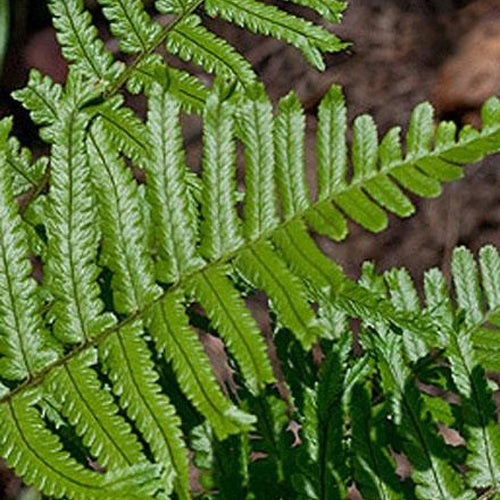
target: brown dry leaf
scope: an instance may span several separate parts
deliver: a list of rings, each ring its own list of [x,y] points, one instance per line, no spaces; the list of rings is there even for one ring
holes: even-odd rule
[[[291,420],[286,430],[291,432],[294,436],[294,440],[292,444],[292,448],[299,446],[302,442],[302,440],[300,436],[300,430],[302,429],[302,425],[301,425],[297,422],[295,420]]]
[[[207,333],[200,333],[200,340],[202,341],[204,349],[210,360],[213,367],[216,378],[226,396],[230,397],[230,393],[237,396],[238,391],[238,387],[234,379],[234,371],[229,364],[229,359],[225,350],[225,347],[221,339]]]

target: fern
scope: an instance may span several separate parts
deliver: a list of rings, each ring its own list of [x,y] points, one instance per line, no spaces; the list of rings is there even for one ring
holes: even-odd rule
[[[476,493],[499,493],[500,441],[487,371],[500,371],[497,337],[500,326],[500,257],[492,245],[481,250],[478,265],[469,251],[457,248],[452,261],[454,295],[437,269],[426,273],[424,305],[407,271],[394,269],[380,276],[366,263],[359,283],[346,278],[341,268],[318,248],[312,232],[340,241],[347,237],[351,221],[374,233],[388,225],[388,212],[405,218],[416,210],[408,193],[428,198],[440,195],[442,184],[463,177],[463,166],[500,151],[500,102],[494,97],[483,105],[481,130],[445,122],[435,125],[431,104],[416,106],[403,141],[396,127],[380,139],[374,121],[368,114],[355,119],[349,144],[346,105],[341,88],[332,86],[320,103],[316,146],[317,186],[306,182],[305,113],[295,92],[283,97],[276,111],[248,62],[231,45],[202,25],[203,12],[294,45],[318,68],[323,68],[322,55],[345,47],[328,29],[267,3],[254,0],[159,0],[154,7],[169,20],[167,24],[139,1],[98,0],[123,53],[134,58],[127,64],[116,62],[104,47],[81,0],[51,0],[50,6],[62,51],[72,68],[64,86],[33,70],[26,87],[14,94],[40,128],[40,136],[50,147],[50,156],[36,161],[11,133],[11,119],[0,121],[0,454],[17,473],[48,496],[74,498],[190,498],[190,455],[205,475],[208,495],[251,497],[344,498],[353,481],[366,498],[473,498]],[[184,112],[200,114],[203,124],[202,173],[194,174],[186,163],[181,121]],[[168,66],[157,51],[161,47],[215,75],[210,87],[187,71]],[[247,303],[257,290],[264,292],[269,304],[272,335],[263,335]],[[292,0],[331,21],[339,21],[345,4],[337,1]],[[126,105],[122,90],[145,95],[149,109],[145,121]],[[399,482],[392,450],[406,454],[412,465],[411,479]],[[455,429],[465,439],[460,451],[444,444],[437,423]],[[462,398],[459,405],[421,390],[429,385]],[[43,283],[31,277],[30,254],[43,263]],[[359,353],[352,350],[351,319],[359,320]],[[210,357],[210,345],[223,345],[219,356],[224,370]],[[244,190],[237,192],[237,164],[244,164]],[[20,210],[15,200],[23,194],[27,201]]]

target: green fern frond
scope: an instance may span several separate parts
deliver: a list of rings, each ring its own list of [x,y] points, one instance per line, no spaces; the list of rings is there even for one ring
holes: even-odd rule
[[[12,183],[12,187],[13,193],[16,198],[32,190],[36,190],[42,181],[48,165],[48,158],[43,156],[34,160],[30,149],[20,147],[18,139],[14,137],[10,137],[8,141],[8,147],[6,159],[10,171],[13,176]]]
[[[187,171],[182,146],[182,140],[179,124],[180,105],[156,83],[152,88],[148,118],[148,126],[150,141],[152,148],[152,157],[146,166],[147,186],[148,198],[153,208],[153,221],[159,230],[157,234],[158,249],[161,261],[161,279],[167,282],[176,282],[182,274],[199,267],[202,262],[196,251],[196,224],[192,217],[189,206],[192,202],[189,195],[187,180]]]
[[[52,14],[54,26],[57,31],[57,38],[62,48],[64,57],[83,73],[87,77],[95,82],[108,84],[115,79],[121,70],[120,66],[114,61],[112,55],[104,49],[104,44],[98,36],[97,29],[93,26],[89,12],[85,10],[83,0],[50,0],[49,7]]]
[[[173,30],[167,39],[166,46],[167,51],[187,62],[191,61],[200,66],[208,73],[215,73],[220,76],[235,80],[240,87],[244,88],[256,81],[256,76],[247,60],[242,56],[227,42],[200,24],[202,20],[193,15],[186,19]]]
[[[402,269],[396,269],[386,273],[385,277],[392,303],[397,311],[401,311],[411,313],[418,316],[420,309],[419,299],[417,291],[408,272]],[[403,342],[406,354],[410,360],[414,362],[427,355],[428,351],[432,346],[426,345],[425,339],[413,332],[403,329]]]
[[[246,0],[244,4],[224,0],[207,2],[200,0],[155,2],[159,12],[176,15],[165,27],[151,19],[139,0],[130,3],[123,0],[99,0],[104,15],[110,23],[111,32],[120,40],[120,49],[127,54],[136,54],[137,58],[127,70],[106,51],[81,0],[51,0],[51,10],[65,58],[79,68],[85,76],[106,88],[108,93],[114,94],[130,79],[134,80],[144,61],[151,57],[158,47],[165,42],[167,50],[187,61],[193,61],[209,72],[217,72],[218,76],[233,76],[240,86],[246,87],[257,79],[248,62],[229,44],[201,25],[194,11],[201,6],[212,16],[220,16],[252,31],[276,37],[299,48],[311,63],[323,70],[322,53],[342,50],[346,46],[325,29],[302,18],[256,0]],[[324,5],[308,0],[308,6],[315,9],[327,19],[337,21],[343,6],[341,1]]]
[[[297,221],[275,232],[273,242],[289,267],[296,275],[309,284],[311,289],[330,298],[341,291],[345,280],[344,274],[341,268],[334,262],[323,254],[318,248],[316,244],[308,233],[304,223]]]
[[[319,474],[318,481],[320,498],[330,494],[335,495],[335,490],[341,490],[339,478],[332,471],[341,476],[343,472],[345,460],[343,445],[343,437],[344,433],[343,424],[343,410],[341,402],[343,396],[345,371],[343,371],[339,353],[333,350],[326,358],[321,368],[320,379],[317,390],[318,398],[317,407],[319,452],[318,456]]]
[[[50,142],[51,138],[50,126],[56,121],[58,114],[57,108],[62,103],[63,95],[63,89],[61,85],[54,83],[50,77],[42,75],[39,71],[31,69],[28,82],[24,88],[13,93],[13,97],[20,102],[26,109],[30,111],[30,117],[36,124],[44,127],[40,132],[42,138]]]
[[[255,394],[267,384],[274,381],[274,377],[267,353],[266,345],[255,321],[230,281],[225,275],[223,270],[213,267],[192,279],[187,285],[187,289],[191,294],[204,308],[208,317],[225,342],[229,350],[237,361],[248,388]]]
[[[450,126],[446,122],[438,127],[434,136],[430,105],[424,104],[416,108],[412,116],[406,142],[408,153],[403,155],[397,129],[390,130],[378,148],[378,159],[375,160],[374,142],[375,138],[372,120],[364,116],[355,121],[355,140],[353,146],[353,163],[354,177],[350,183],[346,182],[347,158],[345,142],[345,117],[345,110],[342,97],[338,88],[334,87],[327,95],[319,108],[320,123],[318,127],[318,185],[319,201],[304,214],[314,230],[335,239],[342,239],[347,233],[344,216],[338,209],[368,230],[376,232],[387,227],[387,217],[381,207],[401,216],[408,216],[415,210],[408,197],[402,192],[401,187],[423,197],[439,195],[442,181],[455,180],[459,175],[458,166],[470,161],[479,161],[484,155],[498,151],[499,123],[498,101],[495,97],[486,103],[483,112],[486,117],[485,125],[482,131],[474,131],[467,127],[460,133],[458,140],[453,137],[444,140],[442,131]],[[326,200],[335,202],[333,208]]]
[[[251,240],[272,229],[277,224],[274,173],[274,161],[273,126],[272,105],[261,87],[254,87],[253,94],[239,108],[238,123],[242,141],[245,147],[245,187],[244,210],[244,233],[246,238]]]
[[[124,314],[140,310],[158,295],[158,289],[154,282],[153,263],[145,234],[141,206],[141,199],[131,173],[118,156],[101,122],[95,121],[88,137],[88,148],[91,161],[93,181],[100,203],[100,223],[103,236],[103,259],[113,272],[113,302],[117,311]],[[133,324],[117,332],[116,338],[108,339],[101,348],[101,352],[106,371],[115,385],[115,390],[130,418],[134,421],[148,443],[157,462],[165,465],[162,485],[169,495],[173,485],[181,498],[188,498],[187,458],[175,411],[157,383],[159,376],[154,370],[147,345],[142,337],[143,333],[139,324]]]
[[[134,94],[138,94],[143,90],[148,94],[151,86],[155,83],[162,82],[168,85],[168,92],[180,102],[183,110],[188,113],[193,113],[202,114],[208,95],[208,89],[199,78],[191,75],[188,72],[168,66],[166,68],[160,55],[155,54],[146,57],[138,64],[127,82],[127,89]]]
[[[320,334],[319,324],[313,310],[307,302],[307,294],[302,284],[292,273],[281,258],[275,252],[272,246],[267,241],[254,245],[242,252],[236,262],[238,269],[251,280],[255,287],[264,291],[270,299],[273,307],[277,312],[281,322],[295,334],[305,349],[309,349],[315,340]]]
[[[375,419],[372,414],[371,402],[372,398],[367,389],[358,383],[353,390],[350,405],[350,413],[352,420],[352,436],[351,449],[354,472],[354,479],[363,496],[367,498],[389,500],[403,498],[403,488],[395,472],[395,465],[384,448],[377,441]]]
[[[478,323],[487,321],[487,313],[482,311],[482,299],[478,267],[469,251],[463,248],[459,248],[454,251],[452,263],[452,270],[458,305],[465,313],[464,325],[448,330],[449,342],[447,350],[454,381],[463,399],[464,413],[464,423],[468,436],[468,448],[470,452],[467,463],[470,467],[468,478],[473,487],[491,487],[495,492],[500,486],[500,430],[497,424],[496,414],[491,392],[487,385],[483,368],[479,365],[474,349],[472,330]],[[491,300],[489,313],[498,314],[498,289],[500,274],[486,274],[486,297]],[[497,250],[490,246],[482,248],[480,259],[482,269],[494,271],[500,269],[500,257]]]
[[[16,212],[16,205],[13,197],[10,173],[7,166],[5,141],[1,147],[0,160],[0,351],[0,371],[2,378],[10,380],[23,380],[37,373],[58,356],[58,350],[50,345],[49,338],[43,327],[40,314],[41,306],[36,291],[36,284],[31,275],[32,270],[28,257],[28,247],[25,234],[20,217]]]
[[[119,398],[122,406],[133,421],[150,448],[156,462],[164,468],[161,478],[161,486],[168,496],[174,488],[179,498],[190,498],[189,490],[188,459],[180,427],[180,421],[171,403],[163,393],[158,383],[158,375],[154,368],[149,349],[142,336],[142,328],[135,323],[121,329],[116,335],[105,340],[100,349],[105,371],[113,382],[114,390]]]
[[[113,272],[113,292],[114,306],[117,312],[125,314],[140,310],[157,296],[159,291],[154,280],[153,262],[151,258],[151,250],[147,245],[138,190],[130,171],[114,149],[110,138],[101,121],[97,120],[92,126],[87,139],[88,152],[91,164],[92,179],[100,204],[100,213],[101,229],[104,241],[103,258],[106,264]]]
[[[188,324],[188,318],[185,314],[181,296],[177,294],[169,294],[163,301],[154,308],[150,326],[151,333],[158,347],[159,352],[163,353],[168,361],[171,361],[179,383],[186,395],[197,409],[207,418],[219,439],[223,439],[231,434],[251,429],[255,417],[245,413],[232,404],[222,393],[216,381],[211,364],[200,343],[197,334]]]
[[[489,341],[498,333],[500,326],[500,317],[498,297],[499,276],[496,272],[499,265],[498,253],[494,247],[488,246],[481,250],[480,265],[482,276],[481,280],[476,266],[470,253],[463,249],[456,250],[453,262],[453,274],[458,306],[462,309],[465,319],[465,325],[472,336],[472,341],[477,352],[478,360],[487,370],[497,371],[500,366],[500,353],[497,343]],[[491,328],[486,328],[487,324]],[[493,274],[489,274],[490,270]]]
[[[206,104],[204,114],[204,132],[203,139],[204,149],[202,178],[203,184],[201,210],[202,220],[200,230],[201,236],[200,253],[207,259],[216,260],[240,245],[243,241],[240,224],[236,211],[236,182],[235,178],[236,152],[236,145],[234,139],[234,126],[233,111],[229,103],[222,100],[218,92],[214,92],[209,97]]]
[[[103,306],[97,281],[98,269],[95,263],[97,254],[98,236],[95,225],[95,212],[90,181],[90,172],[85,149],[85,131],[89,119],[75,111],[69,102],[61,111],[54,138],[56,142],[52,148],[50,188],[47,219],[48,247],[49,260],[45,274],[48,289],[55,299],[52,308],[55,337],[63,341],[78,343],[96,336],[113,322],[109,314],[103,314]]]
[[[345,177],[347,172],[347,146],[345,138],[347,131],[347,113],[344,96],[340,87],[333,85],[323,98],[318,109],[317,154],[318,186],[318,199],[323,200],[329,198],[336,188],[344,187],[346,181]]]
[[[487,331],[489,335],[498,333],[496,317],[498,313],[498,282],[499,274],[495,272],[500,263],[498,252],[492,245],[481,249],[479,262],[486,278],[483,284],[479,274],[479,268],[470,252],[462,247],[453,251],[452,272],[456,293],[456,306],[450,295],[444,276],[436,269],[429,271],[425,278],[426,310],[421,309],[416,291],[407,272],[403,270],[392,270],[386,274],[387,288],[395,305],[401,310],[411,311],[415,314],[428,314],[433,324],[429,332],[433,332],[434,338],[428,337],[424,343],[416,336],[405,338],[408,334],[403,327],[402,339],[397,341],[404,346],[404,351],[411,361],[422,359],[433,346],[443,349],[443,354],[450,366],[453,383],[452,389],[457,391],[462,398],[463,414],[458,427],[466,439],[468,472],[467,477],[468,485],[475,488],[489,488],[494,493],[498,487],[498,458],[500,454],[500,440],[492,394],[488,386],[483,366],[494,363],[496,352],[490,348],[483,364],[479,363],[479,354],[483,348],[480,342],[475,343],[475,336]],[[395,417],[400,419],[422,404],[416,401],[424,395],[418,393],[413,386],[405,392],[394,384],[391,390],[402,395],[403,399],[396,398]],[[386,383],[389,376],[389,360],[398,360],[393,348],[395,340],[384,336],[386,344],[383,356],[387,361],[378,358],[379,367],[383,372],[382,378]],[[450,416],[440,420],[453,427],[457,425],[446,402],[434,397],[436,403],[424,408],[433,416],[437,416],[435,408],[441,416],[444,412]],[[404,380],[410,374],[400,357],[399,369],[393,373],[392,380]],[[427,437],[418,430],[419,439],[427,440],[430,455],[437,453],[435,438],[429,433]],[[418,456],[414,448],[405,448],[410,459]],[[430,490],[424,495],[421,490],[416,490],[424,499],[430,496]],[[410,420],[415,425],[419,422],[418,414]],[[382,295],[389,293],[383,286]],[[437,470],[443,471],[442,464],[437,466]],[[405,404],[404,397],[412,398]]]
[[[65,57],[72,63],[65,87],[33,71],[27,87],[16,94],[51,147],[50,170],[43,159],[35,163],[10,135],[11,121],[0,121],[0,454],[26,481],[50,496],[76,498],[190,497],[189,435],[202,422],[212,447],[211,466],[222,468],[211,475],[220,492],[231,494],[231,480],[239,496],[294,496],[343,498],[353,478],[364,495],[376,498],[473,498],[472,488],[498,488],[499,437],[485,370],[498,365],[496,337],[500,323],[500,257],[491,246],[480,254],[480,271],[467,251],[456,250],[452,267],[457,300],[450,298],[443,276],[434,270],[425,279],[426,303],[424,308],[407,272],[395,269],[378,278],[366,265],[360,284],[347,279],[340,267],[323,253],[311,232],[344,240],[351,220],[376,233],[388,225],[388,211],[405,218],[415,210],[407,192],[426,197],[439,195],[442,183],[461,178],[463,165],[500,150],[500,101],[491,98],[482,108],[483,129],[435,123],[430,104],[415,107],[404,142],[397,127],[380,140],[374,120],[366,114],[353,121],[352,146],[348,145],[346,102],[339,87],[332,87],[320,104],[317,138],[317,186],[306,182],[305,111],[294,92],[280,101],[277,114],[249,64],[226,42],[202,25],[204,11],[261,34],[269,34],[295,45],[320,69],[324,53],[340,50],[344,45],[325,28],[259,0],[166,0],[155,2],[158,12],[173,16],[156,23],[141,1],[98,0],[123,53],[136,57],[125,66],[107,53],[81,0],[51,0],[50,5]],[[180,112],[197,112],[203,119],[202,174],[193,173],[186,163]],[[215,75],[212,88],[188,72],[169,67],[157,51],[161,46]],[[247,303],[247,293],[265,292],[271,313],[270,332],[264,337]],[[217,338],[226,367],[231,396],[225,394],[199,327]],[[345,4],[337,1],[292,0],[336,22]],[[412,480],[398,485],[389,450],[403,451],[413,464]],[[148,112],[146,123],[127,106],[120,91],[124,88],[146,96]],[[435,422],[455,427],[466,440],[460,451],[444,445]],[[422,391],[417,381],[460,394],[461,409]],[[29,252],[41,257],[44,277],[40,285],[30,277]],[[349,318],[361,320],[359,342],[352,350]],[[29,192],[19,216],[15,196]],[[89,459],[106,470],[103,474],[83,465]],[[244,168],[242,188],[236,182],[239,164]],[[294,469],[305,454],[305,471]],[[283,401],[268,386],[275,381]],[[231,479],[221,485],[224,470]]]
[[[402,346],[400,339],[387,333],[373,338],[374,346],[377,356],[377,361],[384,390],[391,394],[393,398],[395,423],[403,438],[402,442],[403,450],[413,466],[412,478],[416,484],[416,496],[421,499],[436,498],[444,499],[461,498],[474,498],[474,492],[466,488],[462,479],[457,471],[450,465],[450,461],[446,456],[446,449],[435,428],[422,414],[422,400],[408,367],[404,362]]]
[[[147,131],[144,124],[129,107],[123,105],[123,99],[120,95],[108,100],[105,104],[98,106],[95,110],[98,114],[101,120],[103,128],[107,131],[113,144],[139,167],[143,167],[148,160],[151,148]],[[87,107],[87,112],[92,113],[92,108]]]
[[[99,0],[99,4],[102,6],[104,15],[110,22],[111,33],[120,41],[120,49],[126,54],[144,53],[148,52],[151,46],[153,46],[161,30],[160,26],[151,22],[151,20],[145,11],[143,2],[139,0]]]
[[[133,435],[130,427],[116,414],[118,410],[110,394],[102,388],[96,373],[90,368],[97,363],[96,351],[88,351],[51,373],[46,382],[46,387],[60,405],[60,412],[74,427],[77,434],[83,438],[83,443],[89,450],[92,456],[96,458],[101,466],[113,470],[129,467],[142,461],[147,461],[141,452],[141,447]]]
[[[280,101],[274,129],[275,138],[276,166],[276,180],[284,218],[288,219],[305,210],[310,202],[310,197],[305,175],[305,155],[304,151],[305,131],[305,116],[300,102],[296,94],[292,93]]]
[[[131,498],[139,498],[143,495],[152,495],[156,487],[157,468],[153,466],[136,466],[120,473],[119,475],[109,474],[104,475],[84,468],[73,459],[62,449],[62,445],[58,437],[47,429],[35,405],[40,396],[36,392],[28,391],[11,399],[0,408],[0,437],[0,447],[3,455],[28,484],[35,484],[45,493],[56,497],[69,496],[76,499],[101,498],[124,494]]]
[[[297,47],[311,64],[321,70],[326,68],[322,59],[321,52],[336,52],[342,50],[345,46],[338,38],[331,34],[327,30],[301,18],[293,16],[271,5],[265,4],[255,0],[243,0],[237,2],[233,0],[205,0],[205,7],[208,14],[213,17],[217,16],[245,28],[249,31],[266,35],[270,35]]]

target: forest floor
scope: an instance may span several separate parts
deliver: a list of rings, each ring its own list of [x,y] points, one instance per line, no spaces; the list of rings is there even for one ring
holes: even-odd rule
[[[460,122],[477,123],[479,104],[492,93],[500,94],[500,0],[476,0],[463,10],[454,9],[452,0],[351,0],[343,23],[334,30],[343,39],[353,43],[349,51],[327,57],[328,69],[321,74],[308,67],[298,52],[277,42],[249,36],[234,28],[223,27],[224,34],[252,61],[275,101],[292,89],[297,90],[308,111],[308,144],[312,148],[317,103],[331,83],[339,83],[344,87],[348,102],[350,119],[361,113],[372,113],[382,133],[395,124],[406,127],[412,107],[424,100],[429,100],[437,106],[437,117],[452,118]],[[455,245],[464,244],[475,250],[487,243],[500,244],[500,156],[467,169],[464,181],[446,186],[441,197],[431,200],[416,200],[417,213],[407,220],[392,218],[389,228],[379,235],[370,235],[352,223],[350,236],[345,242],[337,243],[321,240],[321,246],[343,266],[351,277],[356,277],[364,260],[374,260],[379,270],[405,265],[417,281],[430,266],[437,266],[448,274],[451,251]],[[17,132],[32,141],[36,132],[28,126],[26,114],[8,98],[9,91],[24,84],[29,67],[35,66],[58,80],[64,79],[65,67],[59,55],[52,30],[38,20],[31,22],[29,17],[23,35],[15,37],[4,72],[0,98],[0,113],[15,113]],[[0,468],[0,499],[18,499],[20,483]],[[193,153],[188,157],[195,168],[199,161],[199,122],[187,121],[186,130]],[[31,146],[44,153],[43,146],[33,141]],[[214,26],[220,32],[220,24]]]

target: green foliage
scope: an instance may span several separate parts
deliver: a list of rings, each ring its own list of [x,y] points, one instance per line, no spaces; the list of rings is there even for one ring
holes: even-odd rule
[[[464,247],[454,251],[451,268],[453,287],[436,268],[425,274],[423,302],[408,272],[399,268],[380,275],[366,262],[358,283],[346,278],[341,267],[319,249],[313,233],[338,241],[347,237],[351,221],[374,233],[388,226],[388,212],[404,218],[415,212],[414,196],[439,196],[443,183],[462,178],[465,165],[500,151],[500,101],[493,97],[483,105],[481,130],[467,126],[458,132],[453,122],[435,124],[431,104],[416,106],[403,141],[398,127],[380,139],[373,119],[366,115],[354,119],[350,142],[343,90],[333,85],[319,104],[316,149],[317,184],[306,181],[305,110],[294,92],[282,98],[276,111],[248,62],[230,44],[203,26],[203,11],[257,33],[274,36],[298,48],[318,69],[323,67],[322,55],[345,47],[328,29],[270,4],[255,0],[160,0],[147,10],[141,1],[98,0],[123,53],[136,58],[127,64],[117,62],[105,48],[81,0],[51,0],[50,7],[63,53],[71,66],[65,86],[32,70],[27,86],[14,94],[40,128],[40,137],[50,146],[50,156],[36,161],[11,133],[9,118],[0,121],[0,455],[23,479],[47,496],[70,498],[189,498],[198,492],[209,498],[345,498],[353,484],[365,498],[468,499],[482,494],[492,498],[500,492],[500,439],[489,372],[500,372],[500,257],[493,245],[482,248],[477,259]],[[200,174],[187,165],[181,123],[183,113],[198,113],[203,123],[203,149]],[[168,66],[156,49],[160,48],[215,75],[210,87],[188,72]],[[344,1],[291,0],[334,22],[340,21]],[[124,90],[145,95],[148,111],[145,121],[125,104]],[[251,305],[260,291],[266,295],[270,322],[254,317]],[[408,478],[399,478],[398,455],[411,463]],[[43,280],[33,279],[30,258],[42,264]],[[452,447],[443,438],[446,429],[462,438]],[[193,489],[194,468],[199,472],[199,492]]]

